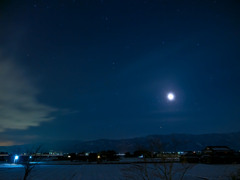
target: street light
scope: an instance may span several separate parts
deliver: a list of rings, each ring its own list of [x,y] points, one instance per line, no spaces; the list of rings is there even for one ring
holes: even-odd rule
[[[15,163],[19,160],[19,156],[17,155],[15,155],[14,158],[14,163]]]

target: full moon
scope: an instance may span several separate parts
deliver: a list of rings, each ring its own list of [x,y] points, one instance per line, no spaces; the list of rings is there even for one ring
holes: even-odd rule
[[[167,97],[169,101],[173,101],[175,98],[174,94],[172,93],[168,93]]]

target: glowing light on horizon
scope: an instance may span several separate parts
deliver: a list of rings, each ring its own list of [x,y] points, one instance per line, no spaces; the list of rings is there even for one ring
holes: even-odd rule
[[[16,155],[14,159],[17,160],[19,159],[19,156]]]

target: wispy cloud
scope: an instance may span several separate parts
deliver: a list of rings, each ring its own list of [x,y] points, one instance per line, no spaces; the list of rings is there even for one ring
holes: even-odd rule
[[[8,146],[17,145],[12,141],[1,141],[0,144],[0,146]]]
[[[50,114],[55,111],[56,109],[38,102],[37,98],[38,90],[32,84],[29,78],[27,77],[22,68],[12,61],[6,58],[3,58],[0,54],[0,132],[4,132],[8,129],[24,130],[32,126],[39,126],[41,122],[49,121],[55,118]]]

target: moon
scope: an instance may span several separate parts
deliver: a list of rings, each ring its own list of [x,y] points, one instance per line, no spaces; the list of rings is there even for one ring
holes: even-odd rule
[[[175,99],[175,95],[174,94],[170,92],[170,93],[167,94],[167,97],[169,101],[173,101]]]

